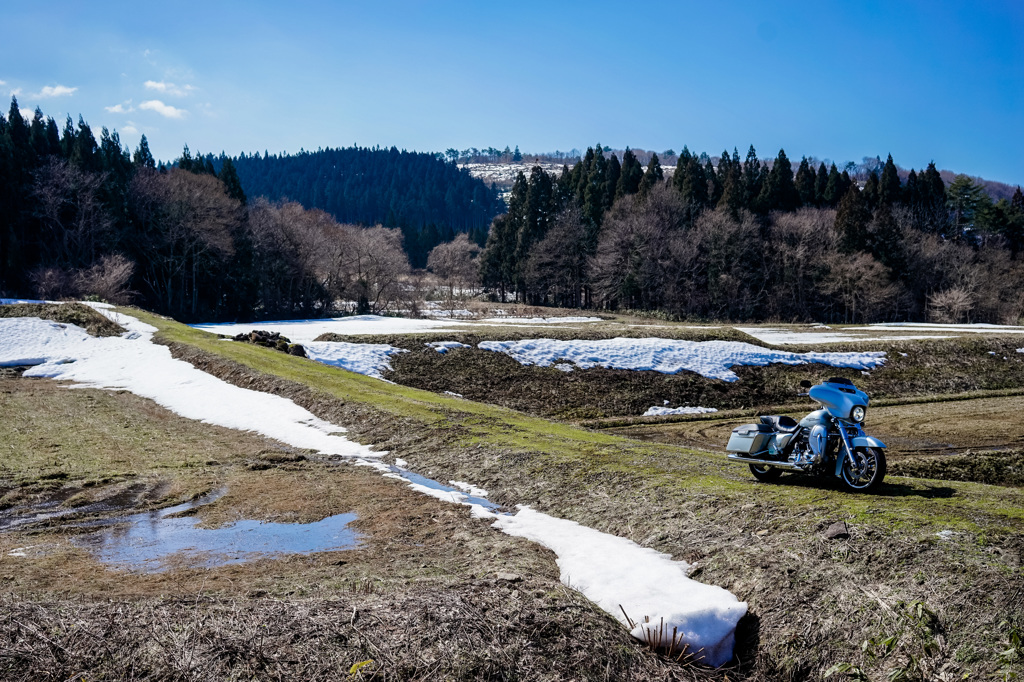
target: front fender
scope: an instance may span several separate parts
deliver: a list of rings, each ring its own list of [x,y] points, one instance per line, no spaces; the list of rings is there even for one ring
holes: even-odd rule
[[[881,441],[876,438],[869,436],[861,436],[851,439],[851,443],[854,448],[859,447],[865,447],[886,448],[886,445]]]

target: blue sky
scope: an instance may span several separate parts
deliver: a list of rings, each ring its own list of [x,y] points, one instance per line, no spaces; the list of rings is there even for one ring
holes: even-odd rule
[[[184,144],[203,152],[295,151],[325,146],[378,145],[420,150],[517,145],[524,151],[566,150],[595,144],[718,152],[753,143],[762,157],[774,156],[781,146],[792,159],[807,155],[841,162],[890,153],[901,166],[920,168],[927,164],[1015,184],[1024,180],[1024,2],[682,2],[513,2],[222,2],[169,2],[12,3],[4,8],[4,40],[0,42],[0,93],[16,92],[22,109],[39,107],[59,120],[81,113],[95,130],[109,126],[134,148],[143,132],[158,159],[177,158]]]

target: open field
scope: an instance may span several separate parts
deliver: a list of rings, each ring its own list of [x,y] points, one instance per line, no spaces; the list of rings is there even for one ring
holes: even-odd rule
[[[892,477],[876,495],[852,495],[826,483],[783,479],[784,485],[758,485],[744,469],[724,462],[721,456],[660,442],[641,442],[499,407],[390,384],[248,344],[233,343],[139,311],[129,311],[157,327],[176,356],[239,386],[286,395],[318,416],[349,428],[352,437],[409,461],[409,467],[439,480],[459,479],[487,488],[496,503],[522,504],[630,539],[694,564],[693,575],[731,591],[751,605],[741,624],[735,662],[725,671],[675,665],[633,643],[620,625],[559,583],[550,552],[493,531],[465,511],[415,494],[375,473],[310,459],[301,462],[259,457],[281,447],[241,434],[218,446],[212,427],[188,422],[179,431],[151,428],[165,444],[128,468],[85,447],[76,465],[78,432],[103,431],[124,415],[146,412],[137,406],[108,405],[96,418],[58,420],[44,439],[21,437],[27,464],[3,475],[33,493],[86,489],[84,482],[111,478],[88,488],[122,485],[136,478],[166,481],[139,508],[173,503],[186,496],[227,484],[228,494],[200,512],[213,525],[238,517],[309,519],[356,511],[363,548],[212,569],[178,568],[156,576],[137,576],[99,566],[86,552],[68,546],[55,555],[9,557],[9,550],[42,542],[62,543],[75,532],[58,523],[32,525],[5,533],[1,575],[11,575],[11,596],[5,604],[7,633],[58,632],[58,647],[34,647],[9,665],[11,672],[49,669],[56,661],[77,670],[102,670],[104,656],[90,638],[60,625],[78,619],[119,647],[113,660],[178,671],[172,643],[183,643],[196,672],[213,669],[217,675],[289,674],[317,677],[373,657],[362,673],[365,679],[426,678],[435,672],[455,679],[821,679],[834,664],[846,662],[874,678],[902,672],[908,679],[973,679],[1021,671],[1009,653],[1013,628],[1021,628],[1024,493],[1015,488]],[[129,394],[25,388],[46,383],[28,379],[6,379],[3,412],[19,424],[33,413],[90,410],[45,400],[138,400]],[[110,618],[106,589],[117,589],[115,605],[156,626],[133,630]],[[192,429],[203,446],[220,450],[191,457],[192,445],[176,446],[192,466],[172,465],[176,444],[186,444]],[[852,536],[848,540],[829,541],[822,534],[835,521],[846,521]],[[787,376],[764,395],[790,396]],[[189,624],[181,634],[159,626],[183,618]],[[394,499],[391,530],[380,518]],[[514,573],[523,582],[497,580],[497,571]],[[330,614],[375,614],[345,619]]]

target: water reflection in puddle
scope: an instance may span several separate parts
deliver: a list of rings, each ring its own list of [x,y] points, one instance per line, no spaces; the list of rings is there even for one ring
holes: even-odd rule
[[[205,567],[233,564],[270,556],[286,554],[299,554],[356,548],[362,536],[346,526],[357,518],[355,513],[335,515],[309,524],[275,523],[243,520],[215,529],[196,527],[200,520],[192,516],[172,517],[177,514],[214,501],[223,495],[222,490],[200,499],[170,508],[87,524],[98,526],[117,525],[74,539],[75,543],[90,549],[104,562],[146,572],[158,572],[169,568],[172,563]]]

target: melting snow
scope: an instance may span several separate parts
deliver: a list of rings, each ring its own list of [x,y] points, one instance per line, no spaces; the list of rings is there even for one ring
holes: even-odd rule
[[[764,343],[775,345],[811,345],[825,343],[834,343],[934,339],[953,338],[947,335],[913,335],[891,336],[877,336],[850,334],[839,332],[803,332],[791,330],[753,327],[735,327],[735,329],[755,338]],[[830,327],[816,327],[828,329]]]
[[[257,329],[280,333],[296,343],[308,344],[322,334],[331,333],[346,336],[367,335],[404,334],[449,331],[459,331],[464,323],[425,319],[414,319],[368,315],[335,318],[260,322],[239,324],[235,323],[191,325],[195,328],[210,332],[232,336]]]
[[[33,365],[24,375],[73,381],[87,387],[128,391],[150,399],[184,417],[240,430],[251,431],[303,448],[315,449],[326,454],[379,458],[380,454],[338,435],[345,430],[316,417],[290,400],[273,395],[233,386],[172,357],[168,348],[151,342],[155,328],[128,316],[111,314],[128,331],[120,337],[96,338],[78,327],[35,318],[0,318],[0,366]]]
[[[450,341],[442,341],[438,342],[431,342],[424,344],[434,349],[439,353],[443,354],[447,352],[448,350],[456,348],[468,348],[469,346],[460,342]]]
[[[360,344],[345,342],[310,342],[304,345],[307,357],[319,362],[383,380],[382,372],[391,370],[390,357],[395,354],[409,352],[386,344]]]
[[[500,317],[484,319],[480,322],[488,324],[514,324],[525,325],[548,324],[581,323],[600,322],[603,320],[598,317],[568,317]]]
[[[714,413],[719,410],[713,408],[684,406],[675,408],[671,408],[659,406],[652,406],[645,412],[643,416],[658,416]]]
[[[322,420],[284,398],[233,386],[170,356],[169,348],[151,343],[154,328],[130,317],[103,311],[129,331],[118,338],[95,338],[78,327],[32,318],[0,319],[0,366],[32,364],[26,375],[74,381],[84,386],[129,391],[151,399],[181,416],[236,429],[254,431],[297,447],[351,457],[356,464],[372,467],[390,478],[399,478],[415,489],[443,500],[470,506],[473,517],[490,519],[502,532],[536,541],[555,552],[563,582],[578,590],[622,622],[621,606],[636,622],[646,617],[680,631],[691,652],[702,650],[703,662],[716,666],[731,660],[737,622],[747,612],[747,605],[722,588],[699,583],[687,577],[688,564],[627,540],[522,507],[514,514],[500,514],[481,489],[458,481],[453,488],[377,460],[384,452],[374,452],[341,436],[342,428]],[[639,624],[631,634],[644,641],[649,634]]]
[[[653,338],[617,338],[608,340],[586,341],[582,340],[566,341],[543,339],[479,343],[481,349],[506,353],[524,365],[550,366],[557,362],[571,362],[581,369],[596,367],[635,370],[651,370],[672,375],[684,370],[698,373],[709,378],[735,381],[739,378],[730,368],[737,365],[763,366],[773,363],[799,365],[813,362],[854,369],[866,369],[878,367],[885,362],[885,352],[833,353],[795,353],[772,350],[742,342],[716,341],[699,342]]]

